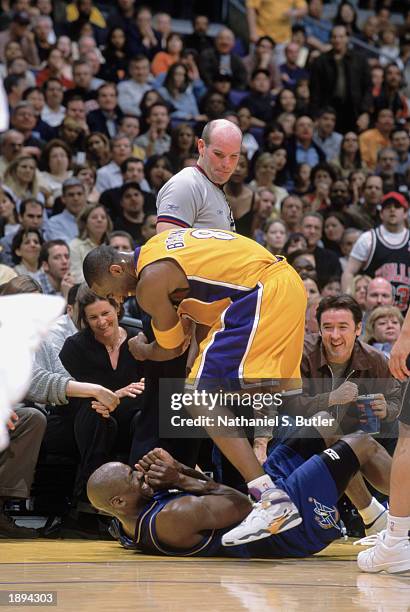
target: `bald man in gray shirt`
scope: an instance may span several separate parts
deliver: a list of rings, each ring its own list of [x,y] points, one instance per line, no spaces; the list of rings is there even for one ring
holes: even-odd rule
[[[234,231],[235,226],[231,210],[224,193],[223,186],[230,178],[237,165],[241,149],[242,133],[238,126],[228,120],[222,119],[209,122],[205,127],[198,143],[199,158],[196,166],[183,169],[167,182],[160,191],[157,198],[157,233],[170,229],[195,227],[202,228],[222,229]]]

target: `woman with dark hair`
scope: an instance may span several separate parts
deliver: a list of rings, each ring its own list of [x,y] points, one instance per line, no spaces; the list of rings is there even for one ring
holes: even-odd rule
[[[74,84],[72,80],[67,78],[64,74],[65,68],[65,60],[62,51],[56,47],[53,47],[50,52],[45,67],[36,74],[36,82],[37,86],[42,87],[52,76],[58,79],[64,88],[68,89],[72,88]]]
[[[276,98],[274,107],[273,112],[275,118],[283,113],[293,113],[296,111],[297,101],[295,94],[291,89],[287,88],[283,88],[278,94]]]
[[[172,166],[174,173],[178,172],[182,169],[184,160],[193,156],[197,153],[196,145],[197,139],[193,128],[188,123],[182,123],[171,130],[171,144],[170,149],[166,156],[169,160]]]
[[[159,103],[165,103],[162,97],[157,90],[151,89],[146,91],[142,97],[140,103],[140,110],[141,114],[140,119],[140,133],[145,133],[149,128],[149,124],[147,123],[147,119],[149,112],[150,107],[154,104]]]
[[[44,241],[39,231],[35,229],[30,229],[26,230],[22,228],[14,235],[11,247],[13,264],[15,264],[14,269],[18,275],[26,275],[33,276],[38,272],[39,266],[39,257],[41,247]]]
[[[362,198],[365,185],[367,177],[367,173],[363,170],[354,170],[348,175],[349,190],[351,198],[351,204],[358,204]]]
[[[173,175],[173,170],[170,161],[166,155],[152,155],[147,161],[145,167],[145,177],[153,193],[157,195],[159,191],[163,186]]]
[[[154,76],[167,72],[172,65],[180,61],[183,48],[183,42],[182,38],[179,34],[171,32],[167,38],[166,47],[166,51],[159,51],[154,57],[151,64],[151,71]]]
[[[8,192],[4,190],[0,187],[0,238],[12,233],[17,230],[20,226],[18,219],[16,207],[14,200]]]
[[[44,148],[42,154],[41,162],[43,170],[41,174],[42,183],[47,190],[50,196],[51,206],[57,197],[61,196],[62,192],[62,186],[65,180],[72,176],[72,152],[69,146],[64,141],[57,139],[52,139]]]
[[[113,26],[108,33],[106,41],[106,45],[102,53],[105,59],[105,63],[102,65],[101,76],[105,81],[117,83],[125,78],[129,61],[129,58],[127,52],[127,42],[126,33],[122,27],[118,26]]]
[[[281,76],[278,67],[275,61],[274,48],[275,50],[275,41],[269,36],[261,36],[256,42],[253,52],[242,59],[243,63],[247,71],[249,80],[254,71],[260,68],[268,70],[270,78],[270,86],[271,90],[278,90],[282,85]]]
[[[354,132],[347,132],[343,137],[341,142],[340,151],[338,158],[332,161],[332,165],[334,165],[339,174],[344,178],[348,178],[352,171],[366,169],[366,164],[362,161],[360,152],[358,135]]]
[[[289,255],[297,251],[303,251],[307,250],[308,246],[307,241],[305,237],[302,233],[298,232],[294,232],[289,235],[285,244],[283,248],[283,254],[288,258]]]
[[[305,114],[309,114],[310,100],[310,86],[309,79],[305,78],[298,81],[295,88],[295,92],[297,103],[296,110],[298,115]]]
[[[352,3],[347,0],[342,0],[338,7],[336,15],[334,19],[334,25],[340,25],[345,26],[348,36],[362,33],[357,25],[357,19],[358,17],[356,9]]]
[[[336,173],[332,165],[326,162],[320,162],[312,169],[311,176],[311,181],[313,189],[312,193],[309,193],[303,197],[303,201],[307,208],[307,210],[313,212],[326,210],[330,204],[329,194],[332,183],[336,180]]]
[[[222,94],[214,90],[209,90],[207,94],[204,95],[200,102],[200,110],[206,117],[204,121],[209,121],[221,118],[228,109],[228,103],[226,97]]]
[[[265,126],[263,133],[263,141],[262,152],[270,152],[275,147],[283,145],[285,141],[286,136],[285,131],[281,124],[275,121],[270,123]]]
[[[84,494],[85,484],[92,472],[104,463],[113,459],[117,453],[129,454],[137,417],[141,407],[139,396],[145,388],[141,379],[143,369],[141,364],[134,360],[128,348],[128,341],[131,337],[127,330],[119,325],[120,308],[112,298],[102,299],[88,290],[78,299],[79,321],[82,328],[80,332],[66,339],[60,354],[60,360],[67,371],[77,381],[102,385],[115,393],[120,400],[118,407],[110,409],[96,401],[89,399],[70,401],[71,411],[66,411],[68,422],[73,428],[74,437],[80,456],[80,462],[76,485],[76,495]]]
[[[86,163],[75,165],[73,171],[73,176],[78,178],[84,186],[86,191],[87,203],[90,204],[96,204],[99,200],[100,194],[96,188],[96,169],[94,165],[86,162]]]
[[[306,195],[312,191],[311,182],[311,167],[306,163],[301,163],[296,165],[296,171],[294,175],[294,186],[292,190],[291,188],[291,193],[302,197]]]
[[[198,105],[189,79],[187,67],[183,63],[177,62],[170,67],[165,78],[163,86],[158,89],[159,93],[165,101],[171,108],[171,117],[175,119],[180,119],[188,121],[199,121],[205,118],[199,115]]]
[[[335,212],[327,215],[324,224],[323,241],[325,248],[335,251],[338,256],[342,258],[341,243],[346,226],[346,221],[344,217],[341,213]]]
[[[286,147],[284,145],[280,145],[276,147],[272,147],[270,153],[274,161],[276,171],[275,182],[274,180],[275,186],[282,186],[286,182],[287,172],[287,160],[288,156]],[[284,190],[280,193],[275,187],[275,194],[277,198],[279,206],[282,200],[288,193]]]
[[[86,158],[89,163],[95,165],[99,168],[107,164],[111,161],[110,139],[104,134],[99,132],[93,132],[86,137],[85,142],[85,146]]]

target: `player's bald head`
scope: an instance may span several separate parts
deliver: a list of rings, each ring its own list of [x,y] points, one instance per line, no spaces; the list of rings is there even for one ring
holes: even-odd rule
[[[108,275],[110,266],[113,264],[122,262],[117,250],[110,246],[102,245],[89,252],[83,262],[83,271],[85,279],[89,287],[90,287],[104,275]]]
[[[204,128],[201,137],[207,146],[215,143],[220,140],[224,141],[229,140],[238,141],[239,147],[241,143],[243,136],[242,132],[239,127],[229,120],[223,119],[219,119],[208,122]]]
[[[111,462],[103,465],[96,470],[90,477],[87,483],[87,495],[92,505],[99,509],[112,512],[112,507],[110,500],[114,497],[128,492],[129,486],[127,479],[130,470],[129,466],[119,462]]]

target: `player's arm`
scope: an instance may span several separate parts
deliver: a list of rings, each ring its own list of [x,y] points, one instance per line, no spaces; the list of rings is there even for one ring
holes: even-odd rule
[[[217,483],[203,473],[179,462],[175,459],[166,451],[160,448],[155,448],[141,458],[135,467],[142,470],[145,474],[145,481],[155,490],[177,488],[189,492],[205,495],[211,494],[218,495],[237,493],[232,489],[224,485]]]
[[[394,377],[401,381],[403,381],[410,376],[410,372],[407,366],[407,359],[410,354],[410,308],[407,313],[398,339],[394,345],[391,354],[389,362],[389,367],[390,371]]]
[[[174,263],[167,261],[160,261],[146,267],[142,272],[138,283],[136,295],[137,300],[142,309],[152,317],[152,326],[156,340],[149,344],[144,344],[143,356],[135,357],[159,361],[172,359],[180,355],[187,348],[189,341],[189,335],[185,331],[184,324],[180,319],[170,298],[170,294],[177,289],[188,286],[185,274]],[[185,327],[187,329],[188,323]]]
[[[173,488],[177,488],[182,490],[200,494],[217,493],[218,487],[224,487],[216,483],[202,472],[189,467],[179,462],[171,456],[168,452],[161,448],[155,448],[142,457],[138,462],[135,467],[144,471],[146,482],[155,490]]]
[[[163,544],[177,548],[189,548],[199,544],[204,537],[203,531],[227,528],[240,522],[248,515],[252,508],[251,503],[246,496],[232,489],[224,487],[230,491],[222,495],[210,495],[199,497],[191,496],[179,497],[167,504],[163,510],[157,515],[156,524],[156,532],[159,539]]]
[[[145,481],[152,489],[157,490],[173,488],[177,488],[183,491],[194,493],[198,495],[232,495],[234,490],[227,486],[214,481],[202,473],[182,465],[183,470],[179,471],[158,458],[150,467],[145,474]]]

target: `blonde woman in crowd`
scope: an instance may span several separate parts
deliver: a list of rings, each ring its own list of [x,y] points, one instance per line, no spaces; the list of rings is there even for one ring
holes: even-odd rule
[[[18,210],[21,200],[28,198],[34,198],[45,204],[45,197],[41,187],[37,178],[37,162],[31,155],[22,155],[11,162],[4,173],[4,183],[11,191],[14,197]]]
[[[82,267],[83,261],[87,254],[96,247],[102,244],[108,244],[108,235],[113,229],[112,222],[105,209],[102,205],[96,204],[88,204],[79,215],[77,219],[79,233],[79,237],[71,241],[70,248],[71,273],[75,283],[83,282],[84,280]]]
[[[378,307],[371,312],[367,319],[364,337],[364,341],[376,348],[389,358],[392,349],[399,336],[401,328],[403,324],[403,316],[398,308],[394,306],[389,305]]]
[[[348,293],[357,301],[363,311],[365,311],[366,307],[367,288],[369,283],[371,279],[368,275],[361,274],[354,276],[353,280],[352,285]]]

